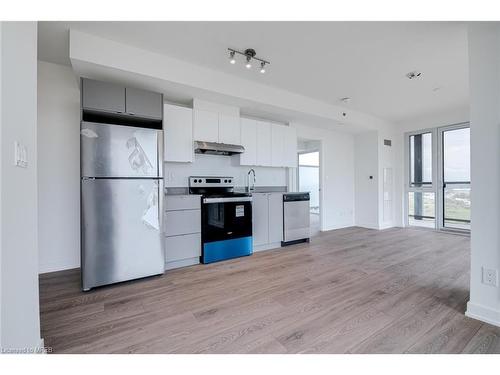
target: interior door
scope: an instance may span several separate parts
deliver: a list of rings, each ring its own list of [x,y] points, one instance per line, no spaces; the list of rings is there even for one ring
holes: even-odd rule
[[[445,229],[462,230],[470,230],[471,197],[470,180],[470,127],[464,125],[441,128],[441,167],[442,186],[441,197],[441,209],[442,217],[440,221],[441,228]]]

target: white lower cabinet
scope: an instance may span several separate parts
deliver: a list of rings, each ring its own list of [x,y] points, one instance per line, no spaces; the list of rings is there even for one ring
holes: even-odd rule
[[[254,248],[257,246],[266,245],[269,241],[269,201],[267,193],[253,193],[252,196],[252,218],[253,244]]]
[[[280,248],[283,234],[283,210],[282,193],[253,193],[253,241],[254,251],[259,251],[279,247]]]
[[[166,261],[165,270],[198,264],[201,254],[201,197],[198,195],[175,195],[169,196],[167,195],[165,201],[166,210],[164,214],[164,233],[165,257]]]
[[[198,258],[201,254],[200,255],[201,243],[201,233],[195,233],[193,234],[182,235],[176,236],[166,237],[165,242],[165,246],[168,250],[166,253],[166,260],[167,264],[172,262],[176,262],[182,260],[194,258]]]

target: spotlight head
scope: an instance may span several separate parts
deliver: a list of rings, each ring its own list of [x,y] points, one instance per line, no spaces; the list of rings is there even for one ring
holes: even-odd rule
[[[230,53],[230,62],[231,64],[235,64],[236,63],[235,56],[234,58],[235,54],[235,53],[236,52],[232,51]]]
[[[260,73],[264,74],[266,71],[265,67],[265,63],[263,62],[261,62],[261,66]]]
[[[252,67],[251,62],[251,57],[249,56],[247,56],[246,60],[247,62],[245,66],[248,70],[249,69]]]

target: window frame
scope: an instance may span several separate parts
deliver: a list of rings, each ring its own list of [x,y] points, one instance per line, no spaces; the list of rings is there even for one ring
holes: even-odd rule
[[[445,218],[444,205],[445,192],[444,179],[444,132],[467,128],[470,128],[470,122],[463,122],[437,128],[439,145],[437,157],[438,159],[438,184],[436,185],[438,201],[436,205],[436,210],[438,210],[439,217],[439,221],[437,224],[437,229],[444,231],[466,233],[470,233],[470,229],[465,229],[446,227],[444,222]],[[471,187],[471,183],[469,180],[469,188]]]
[[[416,227],[409,224],[409,193],[433,193],[435,202],[434,209],[434,229],[437,229],[437,224],[438,220],[437,213],[437,204],[436,199],[438,198],[436,194],[437,168],[437,128],[428,128],[420,130],[405,133],[404,139],[405,139],[405,167],[404,210],[404,223],[406,227]],[[432,180],[431,184],[425,184],[422,186],[412,186],[410,179],[411,164],[410,151],[410,137],[416,135],[427,134],[430,133],[432,138],[431,148],[432,154],[431,158],[432,176]]]
[[[405,170],[404,173],[404,205],[403,210],[405,227],[418,227],[409,224],[409,192],[429,192],[434,194],[435,204],[434,211],[435,222],[434,229],[444,231],[470,233],[469,229],[448,228],[444,226],[444,178],[443,174],[444,168],[444,162],[443,135],[446,131],[466,128],[470,128],[470,122],[463,122],[454,124],[432,128],[428,128],[404,133],[404,159]],[[432,133],[432,183],[429,185],[424,185],[420,187],[412,186],[410,179],[411,162],[410,153],[410,137],[414,135],[425,134]]]

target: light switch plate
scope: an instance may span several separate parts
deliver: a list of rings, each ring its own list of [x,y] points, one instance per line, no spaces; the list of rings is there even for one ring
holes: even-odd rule
[[[14,149],[15,153],[14,158],[14,164],[19,167],[23,168],[27,168],[28,166],[27,151],[27,147],[16,141],[14,143]]]

